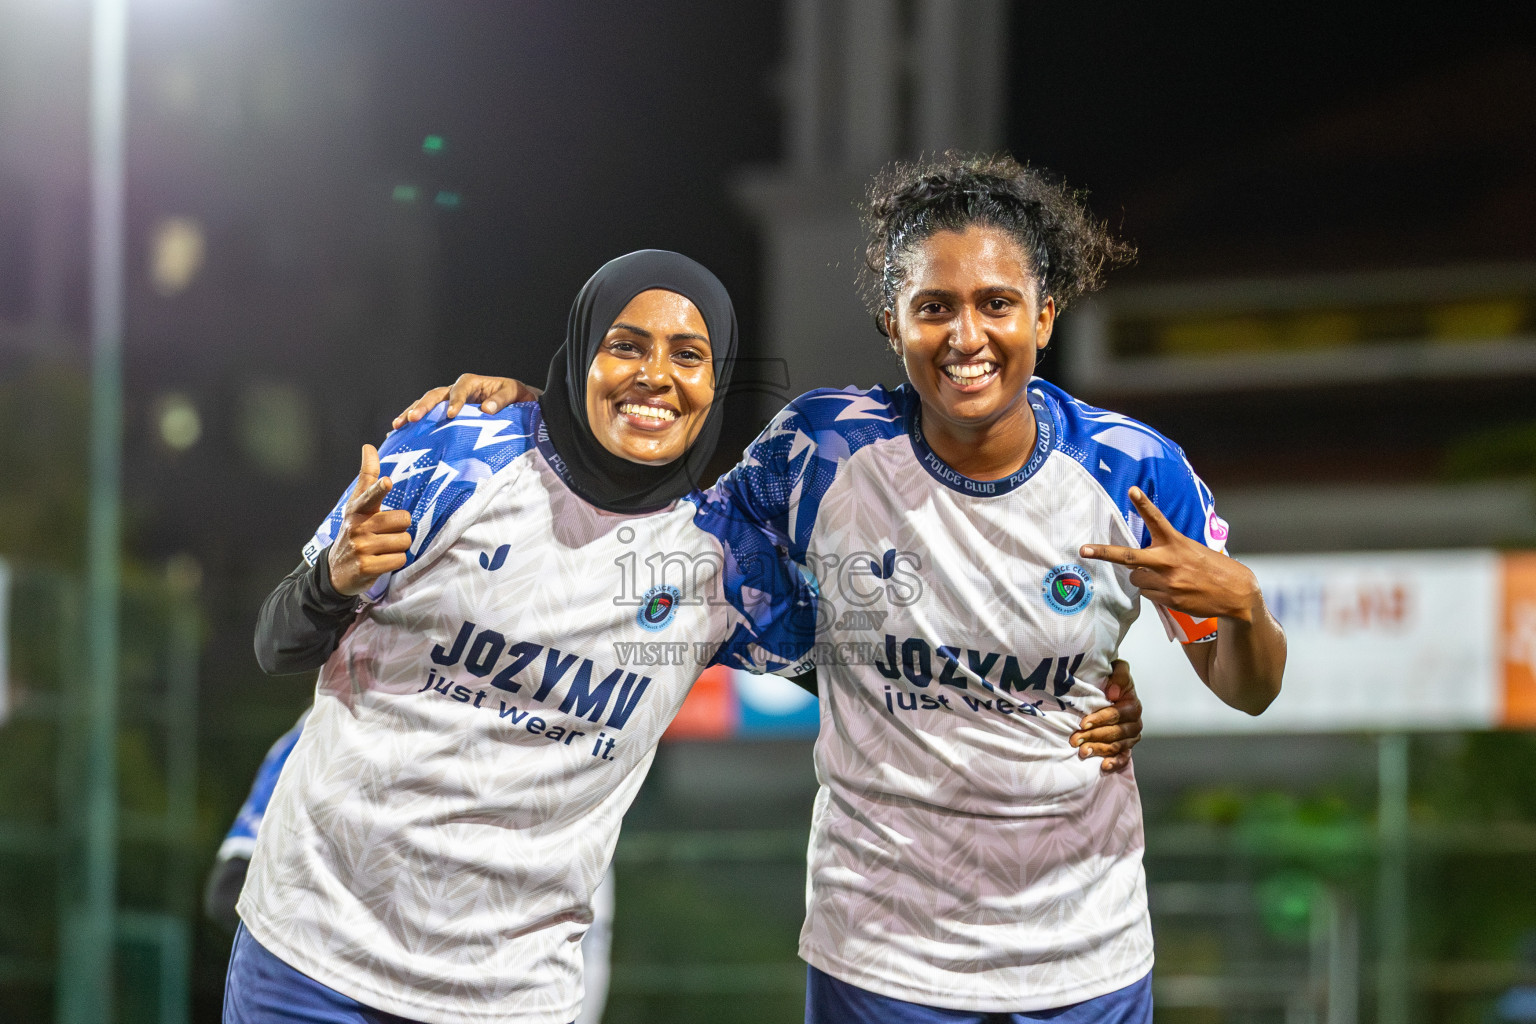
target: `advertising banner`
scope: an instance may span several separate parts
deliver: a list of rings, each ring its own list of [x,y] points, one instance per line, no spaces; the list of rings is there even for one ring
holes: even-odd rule
[[[1500,555],[1489,550],[1339,555],[1254,557],[1244,560],[1257,575],[1271,609],[1287,631],[1288,657],[1282,694],[1261,716],[1250,716],[1226,707],[1201,683],[1178,645],[1168,643],[1156,618],[1144,611],[1121,644],[1121,656],[1130,663],[1146,712],[1147,735],[1484,729],[1503,724],[1505,660],[1501,655],[1504,605]]]

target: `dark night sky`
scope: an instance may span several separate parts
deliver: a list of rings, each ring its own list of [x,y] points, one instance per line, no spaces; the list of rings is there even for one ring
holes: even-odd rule
[[[757,257],[750,225],[731,204],[723,181],[734,166],[773,160],[778,144],[778,118],[768,79],[777,61],[780,30],[777,5],[700,3],[656,5],[563,4],[392,6],[367,26],[388,56],[385,82],[393,133],[384,145],[403,156],[414,153],[424,132],[439,132],[449,141],[440,174],[464,193],[464,207],[442,220],[437,366],[442,373],[468,366],[511,366],[542,378],[542,363],[505,346],[509,336],[554,339],[560,336],[569,299],[586,277],[605,259],[641,247],[676,248],[716,269],[735,294],[749,323]]]
[[[450,141],[439,172],[466,196],[463,208],[443,218],[437,338],[432,364],[440,375],[468,367],[505,368],[541,377],[541,363],[507,338],[558,338],[568,297],[601,260],[638,246],[684,249],[718,271],[737,297],[749,335],[757,319],[756,238],[727,195],[725,180],[731,167],[774,160],[781,135],[771,76],[779,61],[782,29],[776,4],[667,3],[619,5],[578,2],[555,4],[370,4],[366,25],[349,9],[331,9],[331,32],[364,32],[386,56],[382,85],[388,117],[380,158],[409,162],[426,132],[440,132]],[[1220,215],[1192,214],[1215,233],[1264,232],[1266,215],[1292,229],[1349,215],[1360,167],[1323,186],[1306,181],[1307,198],[1265,208],[1262,157],[1279,140],[1335,112],[1459,69],[1475,78],[1481,62],[1536,49],[1530,5],[1453,3],[1442,0],[1354,3],[1307,0],[1285,6],[1199,2],[1130,4],[1087,0],[1071,4],[1013,6],[1010,28],[1009,149],[1092,190],[1092,205],[1143,245],[1142,273],[1189,266],[1177,251],[1212,251],[1204,234],[1151,216],[1171,182],[1207,182]],[[1428,196],[1458,187],[1454,168],[1447,183],[1428,172],[1407,191]],[[1371,262],[1369,253],[1355,252],[1333,262]],[[1377,263],[1389,266],[1399,254],[1383,252]]]

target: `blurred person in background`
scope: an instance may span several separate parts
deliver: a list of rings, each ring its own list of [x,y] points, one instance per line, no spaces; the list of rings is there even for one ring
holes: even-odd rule
[[[814,604],[809,584],[760,531],[692,487],[720,429],[716,390],[727,387],[736,345],[735,317],[727,292],[705,268],[675,253],[643,251],[606,263],[577,294],[543,399],[489,416],[424,420],[389,436],[380,453],[365,445],[359,476],[305,548],[303,563],[267,598],[257,630],[257,658],[269,673],[321,668],[313,707],[278,776],[237,906],[240,920],[226,981],[224,1021],[572,1022],[580,1012],[581,941],[625,811],[648,770],[659,738],[705,664],[692,657],[631,672],[620,661],[617,642],[665,641],[715,652],[709,662],[761,669],[793,667],[813,638]],[[693,569],[680,585],[639,579],[635,552],[675,554]]]
[[[1286,643],[1251,571],[1224,553],[1228,527],[1179,447],[1141,422],[1082,403],[1032,373],[1061,309],[1101,284],[1105,269],[1132,256],[1065,187],[1009,158],[948,154],[941,160],[888,168],[869,189],[866,295],[877,325],[909,377],[902,387],[814,391],[779,412],[718,489],[810,571],[865,558],[873,577],[892,580],[903,558],[921,584],[888,601],[883,655],[870,665],[818,660],[822,714],[802,956],[808,963],[807,1024],[1151,1021],[1152,941],[1142,866],[1143,828],[1134,776],[1085,768],[1079,716],[1105,709],[1113,655],[1147,596],[1203,682],[1228,705],[1258,715],[1279,695]],[[449,415],[471,400],[497,407],[534,393],[510,379],[463,376],[451,391],[429,391],[396,422],[411,421],[447,397]],[[817,650],[861,639],[824,614]]]
[[[299,736],[310,711],[306,709],[292,728],[283,734],[270,748],[260,764],[250,790],[217,853],[204,893],[204,914],[230,936],[235,933],[240,923],[236,906],[254,850],[256,838],[279,775]],[[600,1024],[607,997],[616,885],[612,864],[592,898],[592,920],[581,941],[582,979],[582,1008],[576,1024]]]

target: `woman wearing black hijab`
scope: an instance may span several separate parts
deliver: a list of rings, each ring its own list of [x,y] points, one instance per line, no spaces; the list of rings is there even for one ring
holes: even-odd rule
[[[665,456],[660,460],[640,461],[636,453],[616,454],[625,443],[625,432],[613,428],[617,420],[602,407],[589,382],[600,388],[604,382],[591,380],[594,362],[604,350],[605,338],[631,298],[656,289],[689,299],[712,329],[708,341],[714,369],[713,393],[725,394],[736,357],[737,335],[734,309],[722,284],[700,264],[674,253],[646,249],[609,262],[579,292],[570,311],[565,341],[552,358],[545,390],[539,401],[543,419],[575,490],[594,504],[611,511],[640,512],[661,508],[697,487],[715,447],[721,426],[722,406],[711,404],[693,429],[688,447],[661,452],[653,443],[645,454]]]
[[[734,313],[724,289],[706,269],[676,254],[646,250],[605,265],[578,294],[542,400],[446,420],[441,410],[391,435],[378,454],[366,446],[360,478],[305,548],[305,563],[267,599],[258,630],[257,655],[269,673],[323,666],[308,724],[276,786],[239,906],[243,924],[231,958],[224,1020],[569,1022],[577,1016],[581,968],[578,948],[622,818],[649,766],[657,742],[698,674],[711,664],[782,670],[806,653],[814,633],[810,590],[764,536],[694,487],[720,427],[715,395],[727,384],[736,341]]]

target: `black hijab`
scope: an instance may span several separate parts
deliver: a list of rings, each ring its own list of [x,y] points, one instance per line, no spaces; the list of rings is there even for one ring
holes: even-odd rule
[[[540,405],[549,440],[564,464],[565,479],[581,497],[600,508],[618,513],[639,513],[659,510],[697,487],[716,444],[722,421],[722,404],[735,358],[737,334],[734,310],[726,289],[710,271],[684,255],[662,250],[639,250],[608,262],[591,277],[576,296],[569,315],[565,340],[553,357]],[[651,289],[665,289],[685,296],[700,310],[708,330],[715,381],[715,398],[695,442],[677,460],[661,465],[640,464],[618,457],[604,448],[591,429],[586,412],[587,375],[602,340],[623,308],[638,294]]]

